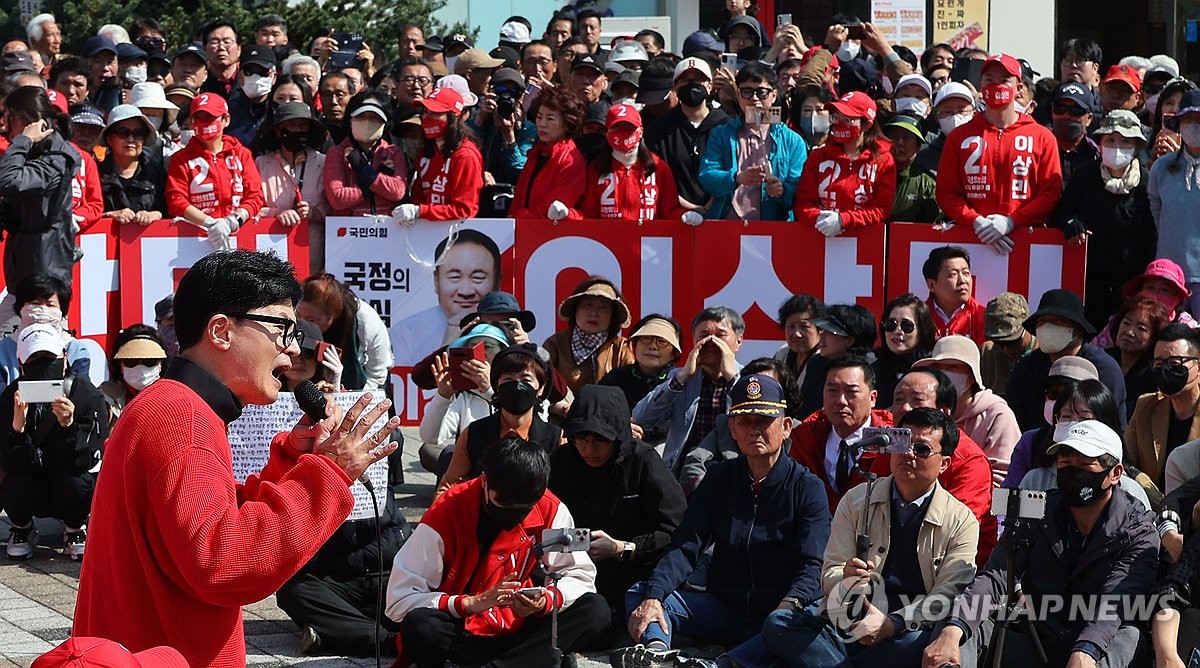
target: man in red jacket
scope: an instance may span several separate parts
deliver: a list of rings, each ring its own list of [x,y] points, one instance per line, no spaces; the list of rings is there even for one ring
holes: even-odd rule
[[[982,95],[987,109],[948,135],[939,165],[936,198],[940,207],[955,224],[972,226],[981,241],[1000,254],[1010,253],[1015,244],[1010,236],[1017,227],[1043,226],[1056,207],[1061,193],[1062,176],[1056,140],[1051,131],[1040,125],[1030,116],[1017,110],[1015,104],[1023,89],[1021,64],[1011,55],[997,54],[987,59],[982,71]]]
[[[301,352],[294,308],[302,294],[291,265],[272,254],[238,251],[209,254],[182,277],[174,301],[179,352],[164,376],[128,403],[104,451],[104,474],[98,477],[91,514],[93,524],[77,597],[73,635],[109,638],[136,652],[164,644],[180,651],[191,666],[242,667],[246,663],[241,607],[271,595],[299,570],[345,520],[355,504],[349,486],[371,465],[397,449],[385,438],[400,422],[395,417],[373,434],[368,430],[390,408],[387,399],[368,412],[369,394],[344,414],[334,406],[332,415],[316,424],[306,417],[289,433],[275,435],[266,467],[243,484],[235,483],[227,428],[245,405],[274,403],[291,358]]]
[[[969,337],[978,345],[985,343],[985,322],[986,308],[975,300],[972,295],[973,281],[969,254],[964,248],[957,246],[946,246],[933,249],[921,269],[930,292],[928,306],[935,325],[935,335],[938,339],[950,335],[960,335]]]
[[[824,483],[831,513],[835,510],[843,494],[864,480],[858,470],[871,470],[875,459],[880,460],[887,476],[889,458],[870,453],[858,453],[855,447],[866,427],[892,426],[892,417],[886,410],[872,410],[877,398],[875,371],[866,357],[855,355],[844,355],[829,361],[823,392],[823,408],[806,419],[792,431],[790,456],[811,470]]]

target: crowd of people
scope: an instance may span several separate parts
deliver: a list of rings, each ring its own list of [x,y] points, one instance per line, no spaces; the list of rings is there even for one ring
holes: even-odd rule
[[[1045,665],[1178,668],[1200,662],[1200,540],[1193,536],[1200,485],[1200,239],[1190,218],[1200,200],[1200,92],[1168,55],[1112,57],[1087,38],[1065,40],[1047,77],[1013,55],[934,43],[917,56],[856,16],[836,14],[822,36],[782,24],[769,36],[749,0],[728,0],[724,26],[688,35],[676,54],[653,29],[601,44],[602,14],[573,6],[549,15],[541,38],[525,16],[506,20],[490,53],[463,35],[433,36],[410,24],[398,32],[398,58],[330,31],[296,45],[284,17],[270,14],[245,27],[220,18],[179,42],[151,18],[103,27],[70,55],[53,15],[40,14],[0,49],[0,200],[8,335],[0,341],[0,504],[12,523],[6,556],[21,561],[37,554],[36,516],[62,519],[64,555],[84,559],[91,515],[107,534],[86,560],[75,631],[119,641],[134,651],[167,644],[195,665],[238,665],[240,629],[223,636],[234,606],[270,592],[300,628],[303,653],[399,655],[402,665],[569,666],[573,652],[610,650],[613,666],[975,666],[1002,650],[1007,665],[1044,655]],[[558,306],[559,331],[537,345],[534,314],[498,287],[499,261],[491,239],[464,230],[436,254],[478,246],[483,288],[449,328],[439,309],[398,342],[373,307],[324,267],[327,216],[378,214],[398,226],[481,217],[571,220],[791,221],[830,236],[892,221],[969,226],[980,245],[935,247],[921,267],[928,293],[899,295],[880,312],[796,293],[777,307],[782,343],[774,356],[738,361],[746,322],[723,304],[687,313],[633,313],[613,276],[588,275]],[[367,466],[306,431],[276,440],[264,479],[247,481],[248,494],[312,534],[270,533],[272,558],[251,565],[220,549],[177,568],[154,563],[154,547],[182,555],[189,531],[217,540],[170,492],[177,486],[200,499],[227,455],[217,434],[242,408],[276,394],[241,377],[259,370],[286,391],[312,380],[324,391],[390,392],[389,371],[400,358],[431,397],[420,425],[419,463],[438,477],[434,504],[412,529],[387,495],[378,519],[338,522],[287,505],[306,498],[277,456],[318,479],[322,503],[349,508],[341,488]],[[102,361],[66,327],[78,234],[103,217],[124,225],[192,224],[214,247],[149,323],[127,324]],[[1064,289],[976,301],[971,252],[1006,255],[1022,242],[1021,228],[1060,228],[1064,244],[1087,246],[1086,296]],[[312,275],[296,282],[276,260],[233,250],[235,235],[265,218],[308,231]],[[156,601],[172,614],[196,607],[213,624],[202,637],[182,637],[160,622],[129,631],[124,625]],[[1037,521],[994,510],[994,491],[1046,491]],[[146,534],[121,513],[156,514],[169,525],[133,563],[116,557]],[[998,635],[996,611],[1016,582],[1036,615]],[[146,426],[160,412],[213,458],[192,472],[183,445]],[[112,583],[137,567],[154,572],[124,611]],[[231,502],[229,526],[249,533],[274,524]],[[589,528],[585,549],[557,551],[543,539]],[[381,414],[356,408],[342,432],[362,437]],[[1101,615],[1081,612],[1109,599],[1150,601]],[[695,640],[725,647],[715,659],[688,650]],[[246,296],[235,281],[272,277]],[[99,388],[89,379],[96,364],[109,371]],[[329,453],[333,469],[299,453]]]

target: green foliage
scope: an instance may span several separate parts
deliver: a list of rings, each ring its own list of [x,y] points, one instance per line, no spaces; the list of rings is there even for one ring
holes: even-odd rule
[[[85,40],[105,24],[117,24],[129,28],[137,17],[150,17],[162,24],[167,34],[168,49],[173,50],[194,39],[200,27],[217,18],[230,18],[238,27],[243,43],[252,43],[251,27],[258,17],[274,13],[285,17],[289,24],[289,42],[304,53],[317,31],[323,28],[360,33],[375,52],[393,58],[397,51],[397,34],[401,26],[410,23],[422,26],[428,35],[455,32],[474,33],[465,26],[457,25],[447,28],[431,17],[447,0],[324,0],[300,0],[292,6],[285,0],[43,0],[43,10],[55,15],[64,38],[63,52],[79,53]],[[15,12],[11,12],[0,23],[0,30],[15,37],[24,37],[24,27],[19,25]]]

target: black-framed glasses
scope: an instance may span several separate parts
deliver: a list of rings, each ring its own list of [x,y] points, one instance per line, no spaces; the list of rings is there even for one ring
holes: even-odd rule
[[[283,347],[288,348],[293,342],[302,347],[305,338],[304,333],[298,328],[298,324],[295,320],[262,314],[242,313],[230,314],[234,317],[251,320],[256,322],[279,325],[283,327],[282,336]]]
[[[773,88],[766,87],[752,88],[747,87],[745,88],[739,88],[738,93],[741,98],[745,100],[755,100],[753,99],[764,100],[767,98],[774,92]]]
[[[1069,116],[1073,118],[1080,118],[1090,113],[1090,110],[1084,109],[1076,105],[1054,104],[1052,107],[1052,112],[1054,115],[1065,116]]]
[[[920,442],[914,442],[911,446],[911,453],[917,458],[922,459],[926,459],[933,455],[936,451],[931,444]]]
[[[906,319],[897,320],[899,319],[892,318],[884,322],[882,326],[883,332],[890,333],[899,329],[905,334],[911,334],[916,330],[916,325],[913,321]]]

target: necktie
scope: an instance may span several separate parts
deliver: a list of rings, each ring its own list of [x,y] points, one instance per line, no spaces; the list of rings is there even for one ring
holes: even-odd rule
[[[846,486],[849,478],[852,462],[850,448],[849,444],[843,439],[839,444],[838,458],[836,468],[836,486],[839,491],[845,491]]]

